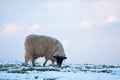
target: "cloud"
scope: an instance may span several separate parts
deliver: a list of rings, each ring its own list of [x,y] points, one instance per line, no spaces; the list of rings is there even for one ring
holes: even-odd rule
[[[118,22],[118,19],[115,15],[111,15],[109,16],[105,19],[105,23],[113,23]]]
[[[77,25],[79,28],[88,28],[92,27],[93,23],[85,19],[85,20],[78,22]]]
[[[107,10],[107,11],[116,9],[118,6],[119,1],[112,0],[108,1],[110,0],[97,0],[99,1],[94,1],[92,5],[93,7],[101,10]]]
[[[41,26],[38,24],[33,24],[29,29],[29,31],[38,31],[36,30],[41,29]]]
[[[0,31],[0,35],[5,38],[7,38],[15,34],[20,31],[21,27],[17,24],[8,24]]]

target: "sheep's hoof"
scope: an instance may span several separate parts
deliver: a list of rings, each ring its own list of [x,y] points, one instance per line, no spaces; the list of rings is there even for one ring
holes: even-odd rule
[[[44,62],[43,67],[45,67],[45,63]]]
[[[33,64],[33,67],[35,67],[35,64]]]

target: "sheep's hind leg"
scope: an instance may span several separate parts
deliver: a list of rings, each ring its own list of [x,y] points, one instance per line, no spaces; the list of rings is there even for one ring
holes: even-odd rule
[[[28,59],[25,59],[25,65],[28,65]]]
[[[27,66],[28,64],[29,58],[27,54],[25,56],[25,63],[21,64],[24,66]]]
[[[32,59],[32,64],[34,68],[35,66],[35,59]]]
[[[28,64],[28,59],[25,58],[25,63],[22,64],[22,66],[27,66]]]

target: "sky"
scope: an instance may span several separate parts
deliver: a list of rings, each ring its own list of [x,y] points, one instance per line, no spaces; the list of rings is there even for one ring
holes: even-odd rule
[[[107,64],[120,65],[120,10],[119,3],[120,5],[120,0],[33,0],[0,0],[0,59],[5,60],[18,60],[24,61],[24,56],[25,52],[24,45],[25,37],[30,34],[45,35],[53,37],[57,39],[62,43],[65,50],[65,54],[66,54],[68,59],[64,62],[66,63],[87,64]]]

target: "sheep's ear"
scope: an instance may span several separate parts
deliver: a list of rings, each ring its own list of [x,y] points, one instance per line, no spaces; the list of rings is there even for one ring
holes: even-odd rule
[[[63,57],[53,56],[55,58],[67,59],[67,57]]]
[[[67,59],[67,57],[64,57],[64,59]]]
[[[55,58],[57,58],[57,56],[52,56]]]

